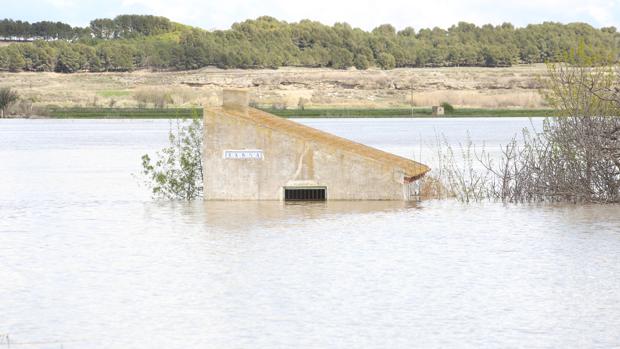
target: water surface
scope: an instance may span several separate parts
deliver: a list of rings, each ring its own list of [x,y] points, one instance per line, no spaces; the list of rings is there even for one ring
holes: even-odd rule
[[[338,202],[299,204],[241,202],[185,203],[155,202],[131,175],[140,171],[140,156],[166,145],[168,122],[144,120],[0,120],[0,339],[7,333],[17,348],[215,348],[304,347],[315,348],[512,347],[550,348],[567,347],[607,348],[620,346],[620,206],[519,206],[487,203],[467,206],[448,201],[428,201],[415,204],[396,202]],[[443,133],[453,144],[464,141],[468,129],[473,141],[496,149],[529,123],[528,119],[475,119],[311,119],[299,121],[407,157],[429,158],[436,132]]]

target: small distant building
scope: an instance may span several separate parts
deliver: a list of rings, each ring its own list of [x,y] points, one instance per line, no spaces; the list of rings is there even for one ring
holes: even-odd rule
[[[249,107],[249,98],[247,90],[224,90],[222,107],[206,108],[204,115],[204,196],[206,200],[413,200],[417,198],[416,182],[431,169],[423,164],[373,148]]]
[[[432,115],[435,116],[442,116],[445,114],[444,107],[440,106],[432,106]]]

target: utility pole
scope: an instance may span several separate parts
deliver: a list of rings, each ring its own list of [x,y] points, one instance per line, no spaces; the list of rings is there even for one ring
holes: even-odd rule
[[[411,116],[412,118],[414,114],[414,110],[413,93],[413,78],[410,82],[410,100],[411,112]]]

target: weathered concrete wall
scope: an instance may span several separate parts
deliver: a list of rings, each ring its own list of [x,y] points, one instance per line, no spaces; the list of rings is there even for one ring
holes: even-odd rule
[[[283,200],[283,187],[292,186],[327,187],[327,200],[400,200],[407,199],[409,195],[409,184],[404,184],[404,171],[399,168],[326,144],[292,134],[286,131],[253,122],[246,117],[242,108],[235,106],[219,109],[206,109],[204,116],[205,135],[204,168],[205,172],[204,191],[206,200]],[[227,150],[244,150],[257,149],[262,150],[263,159],[226,159],[223,154]]]

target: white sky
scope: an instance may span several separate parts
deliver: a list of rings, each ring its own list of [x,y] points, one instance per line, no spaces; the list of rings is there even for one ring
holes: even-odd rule
[[[365,0],[347,1],[325,0],[226,0],[222,1],[202,0],[111,0],[103,1],[81,0],[0,0],[0,17],[35,21],[48,19],[67,22],[73,25],[87,25],[90,19],[115,16],[119,14],[151,14],[165,16],[175,21],[208,29],[228,29],[232,23],[265,15],[288,21],[296,21],[307,18],[330,25],[336,22],[344,22],[368,30],[384,23],[390,23],[400,29],[410,25],[416,29],[438,26],[446,28],[460,21],[472,22],[479,25],[488,23],[495,24],[510,22],[518,26],[546,21],[571,22],[586,22],[596,27],[611,26],[620,27],[620,0],[523,0],[501,1],[477,0],[464,1],[452,0],[385,0],[379,1]]]

